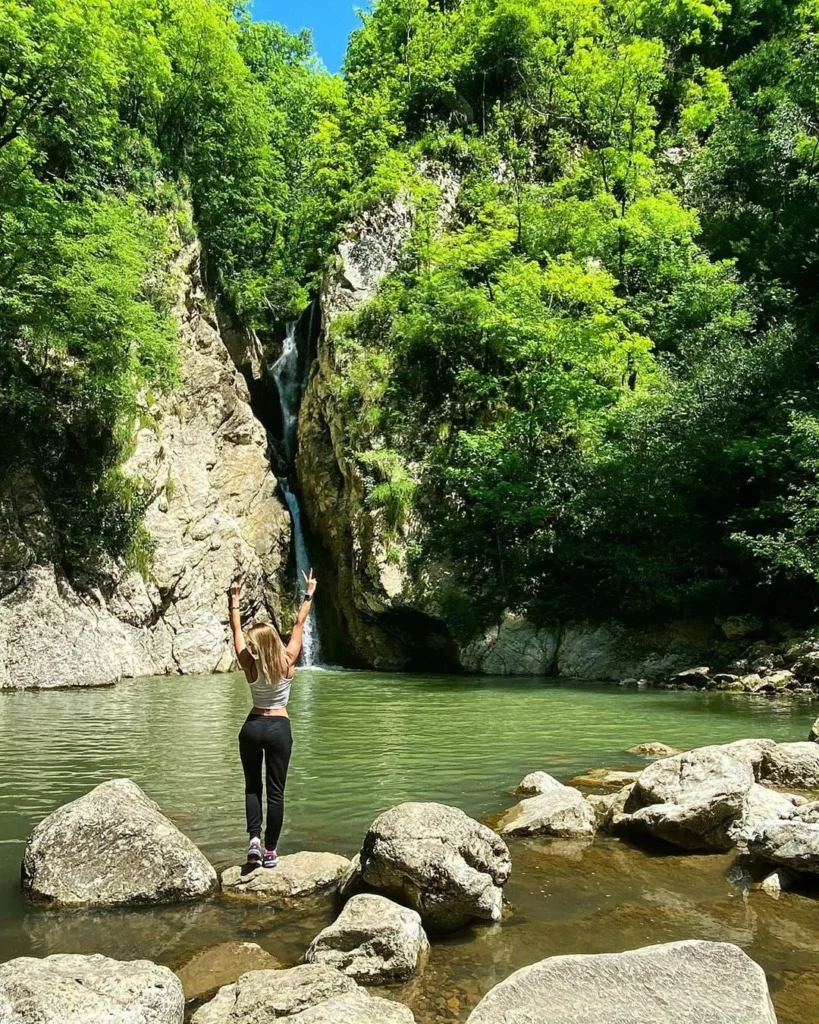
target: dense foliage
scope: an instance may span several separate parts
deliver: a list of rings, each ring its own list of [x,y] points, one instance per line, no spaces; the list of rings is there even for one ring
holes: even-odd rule
[[[118,470],[151,393],[171,389],[179,372],[172,318],[174,254],[195,228],[204,248],[209,286],[221,306],[251,327],[269,327],[299,312],[314,292],[342,225],[365,208],[403,194],[416,211],[400,266],[362,311],[335,324],[338,383],[351,448],[369,485],[368,501],[400,555],[402,537],[419,567],[435,560],[482,611],[508,603],[529,609],[634,612],[814,605],[819,594],[819,398],[815,336],[819,276],[819,16],[809,0],[381,0],[351,39],[343,76],[328,75],[312,55],[309,37],[257,22],[231,0],[0,0],[0,432],[0,479],[31,480],[53,511],[65,566],[75,574],[110,555],[139,554],[140,487]],[[441,204],[441,181],[457,186],[455,209]]]
[[[340,101],[340,84],[313,64],[309,40],[270,26],[254,26],[227,0],[0,0],[0,437],[0,488],[37,487],[55,519],[62,561],[72,573],[97,566],[106,556],[128,554],[146,560],[138,529],[145,495],[119,471],[137,418],[150,406],[150,394],[171,388],[177,375],[176,338],[170,313],[175,284],[168,272],[181,241],[190,238],[189,200],[208,258],[209,273],[222,299],[252,325],[274,321],[301,309],[330,244],[337,188],[322,153],[333,145],[327,124]],[[311,173],[318,161],[328,168],[329,183]]]
[[[335,332],[345,374],[339,390],[351,420],[351,439],[389,529],[409,524],[420,561],[436,557],[485,608],[508,603],[545,610],[646,612],[762,606],[810,609],[819,579],[819,406],[814,339],[819,255],[819,131],[816,62],[819,23],[814,4],[641,0],[381,0],[351,42],[346,68],[350,106],[382,109],[383,133],[418,160],[442,161],[461,181],[457,210],[441,231],[423,203],[405,261],[370,305]]]

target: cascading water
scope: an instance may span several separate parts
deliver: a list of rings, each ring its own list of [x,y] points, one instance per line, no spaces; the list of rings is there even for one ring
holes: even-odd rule
[[[288,473],[294,472],[297,441],[298,415],[305,381],[299,367],[299,358],[297,322],[287,324],[286,336],[281,355],[272,368],[272,375],[279,395],[282,417],[282,441]],[[300,504],[287,476],[281,476],[279,480],[293,522],[293,535],[296,559],[297,588],[304,588],[304,579],[302,573],[308,573],[311,565],[304,534]],[[302,659],[305,666],[314,666],[320,662],[320,642],[314,611],[308,618],[304,630]]]

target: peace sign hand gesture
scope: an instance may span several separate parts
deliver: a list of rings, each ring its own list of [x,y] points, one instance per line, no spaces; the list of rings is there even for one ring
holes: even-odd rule
[[[304,577],[306,588],[306,597],[312,597],[317,587],[317,579],[314,577],[312,567],[307,574],[302,571],[302,576]]]

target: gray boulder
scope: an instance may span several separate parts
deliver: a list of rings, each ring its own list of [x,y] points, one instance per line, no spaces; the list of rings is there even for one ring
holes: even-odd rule
[[[738,846],[744,846],[747,838],[754,830],[765,822],[788,819],[795,813],[794,798],[755,783],[748,792],[743,815],[729,830],[730,837]]]
[[[321,964],[308,964],[289,969],[252,971],[240,977],[236,983],[222,988],[214,998],[192,1015],[191,1024],[265,1024],[283,1018],[303,1024],[412,1024],[414,1018],[411,1011],[397,1003],[371,997],[351,978],[332,967]]]
[[[350,866],[349,859],[330,853],[302,852],[281,857],[275,869],[256,868],[244,874],[241,866],[233,866],[223,872],[221,878],[223,896],[261,902],[291,899],[336,889]]]
[[[511,866],[509,850],[501,838],[488,827],[476,821],[457,808],[435,803],[406,803],[386,811],[376,819],[365,836],[360,855],[361,877],[368,887],[418,911],[426,928],[447,931],[463,926],[473,919],[499,920],[502,912],[502,889],[509,877]]]
[[[644,770],[634,784],[622,814],[613,821],[616,831],[639,836],[647,834],[690,850],[728,849],[732,846],[731,829],[743,817],[748,793],[755,780],[749,762],[733,756],[720,747],[705,747],[657,761]]]
[[[777,1024],[762,968],[733,944],[690,940],[612,954],[555,956],[518,971],[492,989],[468,1017],[467,1024]]]
[[[517,836],[540,835],[567,838],[592,838],[596,827],[594,811],[579,790],[560,784],[538,795],[525,799],[504,813],[496,826],[501,835],[513,835]]]
[[[764,756],[760,776],[761,780],[778,786],[809,789],[819,787],[819,744],[806,741],[775,744]]]
[[[421,957],[430,947],[418,913],[381,896],[361,893],[351,898],[336,921],[324,930],[314,939],[305,956],[306,962],[324,964],[337,968],[362,983],[373,984],[407,979],[414,973]]]
[[[515,791],[517,795],[531,796],[545,793],[555,789],[561,788],[562,784],[552,776],[544,771],[537,771],[529,774],[522,780]]]
[[[819,716],[814,722],[810,730],[808,737],[809,742],[819,743]]]
[[[641,770],[634,771],[606,768],[592,768],[570,780],[570,786],[602,787],[620,789],[624,786],[632,784],[641,775]]]
[[[776,747],[775,740],[751,738],[739,740],[720,746],[726,753],[746,761],[754,772],[755,779],[759,780],[762,772],[762,766],[768,753]]]
[[[117,779],[101,784],[86,795],[55,810],[35,828],[27,844],[22,865],[23,890],[32,899],[62,905],[109,906],[194,900],[206,895],[218,886],[215,870],[190,839],[186,837],[130,779]]]
[[[805,822],[795,818],[790,820],[764,822],[747,836],[747,848],[751,856],[763,861],[783,866],[799,872],[814,874],[819,873],[819,824]]]
[[[614,793],[600,794],[591,794],[585,798],[595,814],[597,828],[602,831],[612,831],[614,824],[625,812],[625,806],[631,794],[633,783]]]
[[[88,956],[76,955],[55,955],[40,959],[23,957],[0,964],[0,1021],[4,1024],[138,1024],[183,1024],[184,998],[181,983],[170,970],[147,961],[120,962],[98,954]]]

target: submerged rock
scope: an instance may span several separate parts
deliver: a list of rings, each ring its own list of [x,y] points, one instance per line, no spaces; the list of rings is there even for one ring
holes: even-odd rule
[[[330,853],[303,852],[281,857],[275,869],[256,868],[245,873],[242,867],[236,866],[226,869],[221,875],[222,889],[224,896],[264,902],[308,896],[337,888],[340,881],[350,869],[350,861],[346,858]]]
[[[640,776],[642,770],[634,771],[606,768],[592,769],[570,780],[570,784],[574,786],[603,787],[614,787],[619,788],[632,783]]]
[[[651,758],[661,758],[675,755],[682,752],[675,748],[660,742],[649,742],[636,745],[628,749],[626,753],[636,756]]]
[[[184,1000],[182,985],[170,969],[143,960],[120,962],[95,953],[89,956],[77,955],[54,955],[42,959],[23,957],[0,964],[0,1020],[5,1024],[159,1024],[183,1024]]]
[[[772,748],[766,752],[762,763],[760,776],[761,780],[780,786],[809,789],[819,787],[819,744],[805,741],[799,742],[774,744]]]
[[[612,954],[555,956],[518,971],[492,989],[469,1016],[468,1024],[659,1024],[777,1024],[763,970],[738,947],[733,944],[690,940]]]
[[[62,905],[111,906],[192,900],[206,895],[217,887],[216,871],[189,838],[184,835],[130,779],[117,779],[101,784],[86,795],[55,810],[35,828],[27,844],[22,865],[23,890],[30,898]]]
[[[384,897],[370,894],[360,894],[351,898],[336,921],[314,939],[305,956],[307,963],[321,963],[337,968],[362,983],[373,984],[407,979],[415,972],[420,958],[429,948],[429,943],[423,928],[419,914]]]
[[[690,850],[729,849],[733,844],[731,829],[744,815],[748,793],[754,782],[753,772],[748,762],[732,755],[720,747],[705,747],[657,761],[643,771],[633,787],[624,808],[625,813],[614,818],[613,825],[618,832],[639,836],[647,834]]]
[[[221,987],[236,982],[240,976],[252,970],[280,969],[285,966],[256,943],[231,941],[218,944],[199,951],[182,966],[175,971],[182,985],[186,1001],[199,1000],[210,997]]]
[[[594,811],[579,790],[559,784],[538,795],[525,799],[504,813],[498,823],[498,830],[503,835],[540,835],[567,838],[593,838],[596,826]]]
[[[367,832],[360,854],[361,878],[372,889],[416,910],[427,928],[443,932],[460,927],[475,919],[500,920],[502,908],[502,889],[509,877],[511,866],[509,850],[501,838],[488,827],[476,821],[457,808],[435,803],[405,803],[389,810],[378,817]]]
[[[309,964],[278,971],[266,970],[250,972],[240,977],[236,983],[222,988],[217,995],[194,1014],[190,1024],[263,1024],[281,1018],[294,1018],[301,1024],[410,1024],[415,1020],[410,1010],[397,1003],[369,996],[354,980],[335,968],[320,964]]]

